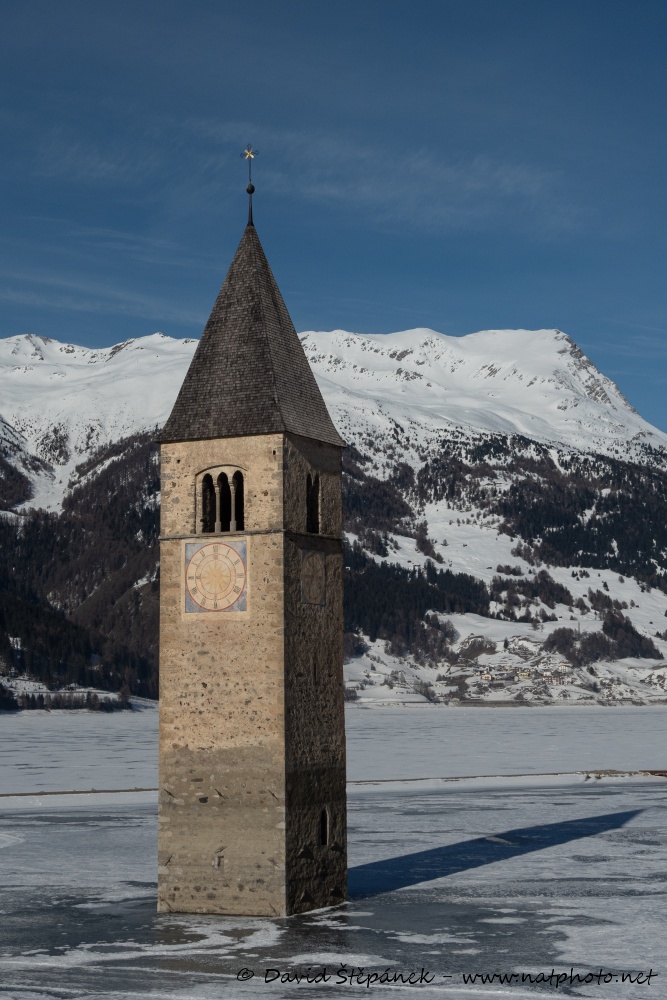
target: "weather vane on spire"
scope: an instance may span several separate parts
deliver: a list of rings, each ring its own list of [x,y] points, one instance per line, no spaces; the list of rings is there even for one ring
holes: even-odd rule
[[[248,225],[254,225],[252,211],[252,196],[255,190],[255,188],[252,182],[251,170],[252,166],[252,160],[258,155],[259,151],[253,148],[249,142],[241,154],[241,157],[248,161],[249,181],[246,191],[249,195],[249,204]]]
[[[249,184],[253,183],[252,182],[251,171],[252,164],[252,160],[258,155],[259,151],[255,149],[254,150],[249,142],[246,147],[241,154],[242,158],[248,161],[249,175]]]

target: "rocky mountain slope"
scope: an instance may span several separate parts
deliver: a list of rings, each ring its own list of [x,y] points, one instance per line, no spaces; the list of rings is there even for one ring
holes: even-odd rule
[[[305,334],[301,340],[329,405],[343,433],[356,445],[367,427],[374,435],[382,428],[388,436],[408,436],[415,455],[444,435],[518,435],[543,443],[576,450],[653,461],[653,450],[665,450],[667,435],[648,425],[632,408],[612,381],[601,374],[565,333],[555,330],[484,331],[463,337],[448,337],[429,330],[416,329],[390,335],[362,336],[342,332]]]
[[[470,440],[491,435],[520,435],[542,444],[662,465],[667,453],[667,435],[646,423],[627,402],[613,382],[599,373],[566,334],[556,331],[488,331],[455,338],[420,329],[382,336],[356,335],[342,332],[302,334],[304,348],[335,420],[348,441],[358,447],[385,439],[394,440],[394,453],[401,451],[415,460],[445,435]],[[57,510],[76,466],[98,448],[141,431],[150,431],[165,422],[196,346],[196,340],[176,340],[158,333],[96,351],[32,335],[0,339],[0,445],[4,459],[32,480],[33,506]]]
[[[454,339],[423,329],[383,336],[307,332],[301,340],[337,426],[349,444],[345,458],[345,503],[348,534],[346,604],[349,696],[373,700],[616,701],[664,698],[663,629],[667,628],[667,435],[646,423],[566,335],[558,331],[488,331]],[[91,670],[110,687],[125,682],[131,689],[154,695],[158,486],[153,431],[165,421],[197,343],[155,335],[95,351],[33,336],[0,340],[0,492],[6,514],[0,521],[0,656],[7,663],[34,658],[33,675],[66,676],[89,684]],[[61,619],[79,629],[77,654],[49,656],[49,639]],[[44,619],[41,649],[29,637],[30,617]],[[23,629],[22,653],[8,641]]]

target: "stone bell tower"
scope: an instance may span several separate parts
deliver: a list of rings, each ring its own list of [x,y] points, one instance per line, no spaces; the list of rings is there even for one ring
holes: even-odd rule
[[[248,223],[161,438],[162,485],[160,610],[159,911],[284,916],[342,902],[346,893],[346,804],[342,653],[342,565],[341,440],[331,420],[257,236],[250,211]]]

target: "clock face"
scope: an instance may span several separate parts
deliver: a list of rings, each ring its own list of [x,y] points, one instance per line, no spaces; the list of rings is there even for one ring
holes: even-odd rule
[[[185,613],[209,612],[246,611],[247,582],[246,565],[246,541],[236,541],[232,543],[215,542],[206,544],[186,543],[185,562]]]
[[[306,550],[302,552],[301,579],[302,602],[321,605],[325,604],[326,590],[325,558],[321,552]]]

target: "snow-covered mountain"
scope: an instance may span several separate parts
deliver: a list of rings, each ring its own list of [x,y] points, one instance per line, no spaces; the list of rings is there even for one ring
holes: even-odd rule
[[[644,442],[663,449],[667,444],[667,435],[648,425],[625,399],[615,384],[597,370],[567,335],[557,330],[520,330],[486,331],[453,338],[423,328],[387,335],[358,335],[341,332],[303,334],[302,342],[328,404],[336,414],[339,428],[354,442],[364,425],[392,434],[396,421],[409,430],[416,449],[431,442],[442,431],[458,430],[470,433],[518,434],[542,442],[579,450],[611,454],[620,450],[627,456],[641,454]]]
[[[19,336],[0,340],[0,414],[10,426],[3,438],[19,437],[22,448],[14,451],[14,462],[25,467],[25,452],[44,463],[32,476],[34,492],[29,505],[49,509],[58,509],[75,467],[98,447],[134,434],[160,426],[167,418],[197,344],[196,340],[177,340],[158,333],[100,350],[90,349],[32,335]]]
[[[649,450],[652,463],[667,455],[667,435],[648,424],[627,402],[613,382],[601,374],[568,337],[559,331],[488,331],[452,338],[430,330],[416,329],[388,335],[362,335],[343,332],[302,334],[302,343],[334,420],[348,442],[357,446],[386,437],[414,460],[435,447],[443,433],[471,439],[481,434],[519,435],[555,447],[643,460]],[[33,484],[32,506],[57,510],[77,465],[97,447],[161,425],[166,420],[198,341],[173,339],[158,333],[103,349],[88,349],[33,335],[0,339],[0,442],[7,460],[29,476]]]
[[[350,559],[346,587],[358,602],[346,610],[351,646],[346,678],[359,699],[377,702],[488,700],[641,701],[665,698],[667,673],[660,658],[667,648],[667,435],[649,424],[561,331],[485,331],[454,339],[424,328],[387,335],[306,332],[301,340],[336,425],[347,442],[344,489]],[[196,340],[175,340],[158,333],[96,351],[30,335],[0,340],[0,504],[25,516],[31,508],[54,513],[17,518],[27,530],[3,536],[8,555],[3,565],[0,545],[0,589],[12,589],[12,566],[21,565],[37,598],[89,631],[93,650],[106,635],[117,677],[130,639],[135,665],[126,676],[143,694],[155,690],[157,531],[158,481],[151,437],[168,416],[197,344]],[[25,628],[31,613],[16,604],[13,620]],[[46,546],[49,558],[44,567],[28,565]],[[105,546],[93,545],[98,533],[105,532]]]

